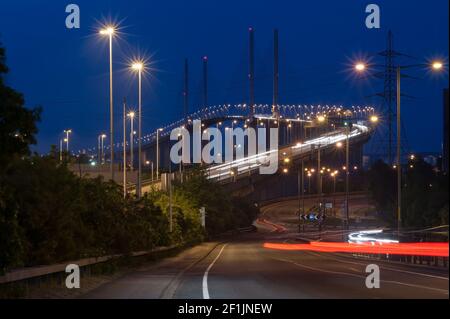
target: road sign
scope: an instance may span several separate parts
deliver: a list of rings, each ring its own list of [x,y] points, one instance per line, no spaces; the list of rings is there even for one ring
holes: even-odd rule
[[[320,213],[316,213],[312,212],[308,214],[302,214],[300,215],[300,219],[303,220],[313,222],[317,221],[321,222],[326,219],[325,214]]]
[[[201,223],[203,227],[204,229],[206,225],[206,212],[205,207],[201,207],[199,210],[200,213]]]

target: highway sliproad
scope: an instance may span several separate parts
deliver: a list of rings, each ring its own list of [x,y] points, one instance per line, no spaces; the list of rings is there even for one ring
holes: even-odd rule
[[[363,259],[355,257],[350,253],[343,254],[335,252],[336,247],[329,248],[326,243],[321,244],[312,242],[308,250],[307,244],[292,243],[299,235],[286,228],[281,233],[282,226],[275,227],[276,221],[265,220],[258,225],[258,232],[241,235],[225,243],[205,243],[187,250],[178,255],[144,267],[123,277],[106,284],[88,293],[84,298],[105,299],[158,299],[195,300],[181,304],[178,310],[188,314],[192,311],[201,311],[203,315],[218,313],[229,316],[260,311],[277,311],[263,300],[277,299],[448,299],[448,270],[443,267],[433,267],[417,266],[374,259]],[[375,274],[367,270],[375,268],[379,271]],[[279,246],[267,247],[266,243],[273,243]],[[379,275],[378,282],[372,279],[373,275]],[[258,300],[254,304],[246,300]],[[188,306],[199,306],[204,308],[194,308]],[[368,280],[374,284],[367,284]]]

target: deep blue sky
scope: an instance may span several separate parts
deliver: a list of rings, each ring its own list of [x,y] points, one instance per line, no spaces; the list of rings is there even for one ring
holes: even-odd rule
[[[209,56],[210,83],[209,102],[213,104],[245,102],[247,97],[246,75],[247,69],[248,26],[256,28],[256,99],[258,103],[271,103],[272,87],[272,29],[278,27],[280,34],[280,104],[313,104],[378,105],[379,100],[365,97],[383,89],[383,81],[355,79],[347,69],[350,60],[384,50],[387,31],[392,28],[395,36],[395,49],[420,58],[442,57],[448,63],[448,0],[410,1],[398,0],[394,1],[326,0],[304,1],[233,0],[209,1],[204,0],[140,1],[40,1],[2,0],[0,7],[0,42],[7,48],[7,63],[11,70],[6,81],[25,95],[27,106],[43,105],[44,111],[36,150],[46,152],[51,144],[57,144],[63,129],[73,128],[72,146],[76,149],[95,146],[97,134],[102,131],[107,132],[109,124],[107,42],[96,34],[100,22],[121,21],[121,39],[114,44],[116,120],[118,128],[121,121],[121,99],[126,96],[130,103],[136,104],[136,81],[126,68],[126,59],[140,52],[151,58],[154,70],[144,83],[143,110],[145,134],[164,124],[179,118],[182,107],[182,69],[185,56],[190,60],[191,111],[201,103],[201,56]],[[408,72],[421,79],[403,81],[403,90],[417,99],[404,101],[404,115],[407,137],[411,151],[440,151],[442,140],[442,89],[448,86],[448,75],[434,76],[421,69]],[[381,8],[382,28],[378,30],[365,28],[365,5],[376,2]],[[76,30],[65,29],[65,6],[70,3],[79,4],[81,11],[81,28]]]

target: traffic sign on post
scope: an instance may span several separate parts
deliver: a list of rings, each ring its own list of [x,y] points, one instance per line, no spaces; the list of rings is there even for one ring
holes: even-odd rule
[[[302,214],[300,215],[300,219],[302,220],[314,222],[316,221],[323,222],[323,219],[324,221],[326,217],[325,214],[321,213],[314,213],[312,212],[308,214]]]
[[[201,207],[199,210],[200,214],[201,224],[204,229],[206,226],[206,212],[205,207]]]

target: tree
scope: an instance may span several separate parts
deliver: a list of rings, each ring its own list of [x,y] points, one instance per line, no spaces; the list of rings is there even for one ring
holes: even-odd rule
[[[395,212],[396,198],[397,194],[396,189],[396,171],[381,160],[375,162],[368,173],[368,189],[376,205],[377,210],[381,218],[393,225],[396,217]]]
[[[24,99],[22,95],[5,84],[4,75],[8,73],[8,69],[5,62],[5,49],[0,46],[0,143],[1,147],[0,160],[0,171],[5,165],[9,158],[16,156],[23,156],[29,154],[29,145],[36,143],[35,135],[37,134],[37,129],[36,122],[40,120],[41,108],[28,109],[24,107]]]
[[[436,170],[422,159],[417,157],[407,163],[409,165],[403,165],[402,176],[402,226],[406,227],[421,228],[431,226],[438,226],[448,224],[448,180],[447,176]],[[368,174],[368,178],[369,190],[376,205],[378,212],[382,218],[393,226],[396,224],[397,187],[396,183],[397,173],[394,169],[382,161],[377,161],[371,168]]]
[[[13,191],[4,181],[4,173],[14,158],[29,154],[29,145],[36,143],[35,136],[37,132],[36,122],[40,119],[41,108],[31,109],[24,108],[24,100],[22,95],[11,88],[5,85],[4,75],[8,73],[8,69],[5,62],[5,49],[0,45],[0,156],[0,273],[5,271],[7,266],[20,265],[23,252],[21,227],[20,229],[18,218],[18,207],[14,197]]]

